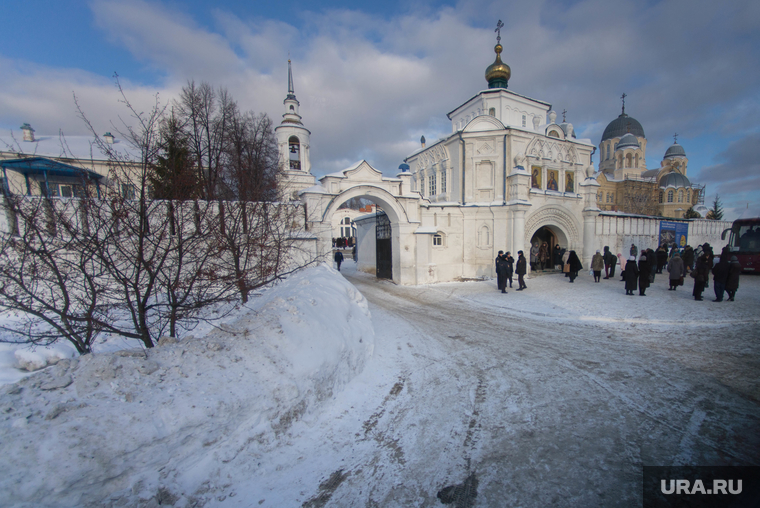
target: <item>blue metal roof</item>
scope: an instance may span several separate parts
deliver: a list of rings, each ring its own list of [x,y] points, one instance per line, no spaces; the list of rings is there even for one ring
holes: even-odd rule
[[[67,177],[80,177],[85,176],[90,179],[102,179],[104,176],[96,172],[42,157],[32,157],[0,161],[0,167],[26,175],[42,175],[46,173],[48,176]]]

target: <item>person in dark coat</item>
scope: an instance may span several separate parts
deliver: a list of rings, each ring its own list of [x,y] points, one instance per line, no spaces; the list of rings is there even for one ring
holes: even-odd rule
[[[603,251],[602,257],[603,257],[604,266],[605,274],[604,279],[608,279],[609,277],[609,257],[610,253],[609,248],[608,246],[604,246]]]
[[[569,274],[570,282],[573,283],[575,278],[578,276],[578,272],[582,269],[582,265],[575,251],[571,250],[568,258],[569,270]]]
[[[736,256],[731,256],[729,264],[729,269],[725,289],[729,296],[728,301],[735,301],[734,297],[739,285],[739,278],[742,271],[742,267]]]
[[[340,268],[344,258],[343,254],[339,250],[335,252],[334,259],[337,265],[337,270],[340,271]]]
[[[515,260],[511,255],[509,251],[505,253],[505,258],[507,265],[507,271],[506,278],[509,284],[509,288],[512,288],[513,281],[514,265]]]
[[[668,260],[668,255],[667,246],[664,244],[657,249],[656,253],[657,269],[657,273],[661,274]]]
[[[645,293],[650,284],[650,278],[652,267],[648,260],[648,252],[642,252],[642,255],[639,259],[638,264],[639,278],[638,276],[639,294],[641,296],[646,296]]]
[[[635,290],[637,289],[637,285],[639,276],[639,271],[637,267],[636,260],[635,256],[630,256],[626,264],[623,272],[623,276],[625,283],[626,295],[633,295]]]
[[[702,244],[702,249],[706,257],[706,262],[709,270],[711,270],[715,264],[714,261],[715,256],[712,248],[709,243]],[[709,272],[705,281],[705,289],[709,288]]]
[[[667,269],[669,273],[669,279],[670,285],[669,290],[676,290],[679,285],[681,285],[681,281],[685,271],[684,264],[680,254],[676,251],[668,263]]]
[[[557,268],[561,263],[562,254],[563,254],[562,250],[559,244],[556,244],[554,249],[553,252],[553,268]]]
[[[499,250],[497,256],[495,259],[495,271],[497,275],[497,290],[504,291],[506,276],[506,267],[505,269],[506,262],[503,258],[503,251]],[[505,266],[503,271],[500,269],[502,264]]]
[[[681,255],[684,265],[685,273],[691,272],[694,268],[694,263],[695,257],[694,250],[691,246],[687,245],[684,249],[682,256]]]
[[[714,290],[716,297],[714,302],[722,302],[723,300],[725,288],[729,272],[729,255],[728,248],[724,248],[717,264],[712,269]]]
[[[526,261],[524,256],[523,251],[518,251],[518,260],[517,260],[515,272],[518,276],[518,281],[519,287],[516,291],[520,291],[528,287],[524,284],[524,276],[526,273]]]
[[[657,271],[657,261],[655,251],[651,249],[646,249],[646,253],[647,261],[649,269],[649,283],[650,285],[654,283],[655,278]]]
[[[703,252],[697,260],[695,268],[692,273],[692,277],[694,278],[694,283],[693,296],[696,301],[703,301],[702,294],[705,288],[705,283],[709,276],[710,268],[707,263],[707,254]]]

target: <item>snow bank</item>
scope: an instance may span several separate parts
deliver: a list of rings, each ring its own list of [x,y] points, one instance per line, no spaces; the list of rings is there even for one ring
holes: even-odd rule
[[[202,506],[223,482],[218,473],[223,465],[243,453],[254,458],[275,446],[290,425],[341,389],[362,370],[374,348],[374,333],[366,300],[349,282],[327,265],[302,271],[263,293],[237,315],[200,339],[165,340],[153,350],[132,349],[58,360],[56,364],[4,388],[0,394],[1,469],[0,488],[8,506],[149,506],[153,505]]]

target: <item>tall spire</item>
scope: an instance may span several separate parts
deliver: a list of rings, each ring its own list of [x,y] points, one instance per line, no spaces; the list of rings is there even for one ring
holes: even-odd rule
[[[295,98],[295,97],[293,81],[292,74],[291,61],[289,58],[288,63],[288,98],[296,99]]]
[[[283,102],[285,106],[285,113],[283,116],[283,123],[288,123],[301,124],[302,122],[298,110],[300,104],[295,95],[292,74],[292,64],[290,58],[288,61],[288,92],[286,98]]]

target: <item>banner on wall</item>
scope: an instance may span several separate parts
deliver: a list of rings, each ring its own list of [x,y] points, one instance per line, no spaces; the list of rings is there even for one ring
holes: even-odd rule
[[[687,245],[688,235],[688,223],[681,222],[661,221],[660,223],[659,238],[659,245],[666,244],[670,249],[675,244],[679,249],[683,249]]]

